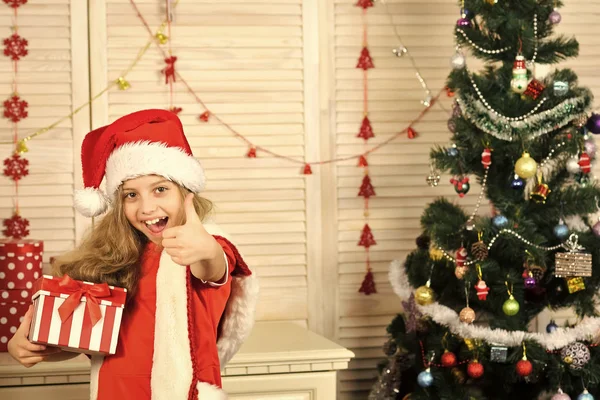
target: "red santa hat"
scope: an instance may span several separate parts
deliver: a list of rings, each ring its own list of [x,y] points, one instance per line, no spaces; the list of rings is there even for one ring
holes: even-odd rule
[[[159,175],[179,184],[194,193],[200,193],[205,187],[204,171],[200,163],[193,155],[183,131],[182,125],[178,117],[168,110],[151,109],[136,112],[122,117],[111,124],[97,129],[86,135],[82,145],[82,162],[84,189],[77,191],[75,195],[75,208],[82,214],[89,217],[97,216],[105,212],[119,187],[126,180],[146,175]],[[99,189],[103,178],[106,178],[106,194]]]

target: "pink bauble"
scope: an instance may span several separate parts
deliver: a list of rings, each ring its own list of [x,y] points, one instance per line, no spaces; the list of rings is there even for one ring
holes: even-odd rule
[[[551,12],[549,16],[549,20],[552,24],[556,24],[560,23],[562,18],[559,12],[555,10]]]

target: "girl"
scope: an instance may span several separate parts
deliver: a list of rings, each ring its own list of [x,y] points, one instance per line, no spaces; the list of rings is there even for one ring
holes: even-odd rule
[[[97,216],[105,212],[110,202],[112,207],[77,249],[57,259],[53,266],[58,275],[67,274],[75,279],[108,283],[128,289],[128,299],[122,320],[116,354],[108,357],[92,356],[91,381],[91,400],[131,399],[225,399],[225,395],[221,388],[220,369],[230,360],[250,332],[258,289],[254,277],[234,245],[216,231],[216,227],[202,222],[211,209],[211,203],[197,195],[205,186],[203,168],[193,156],[176,114],[163,110],[145,110],[125,116],[110,125],[91,132],[85,137],[82,147],[83,177],[85,188],[74,196],[76,208],[86,216]],[[40,361],[63,360],[77,355],[32,344],[27,338],[31,316],[30,310],[9,344],[9,353],[24,365],[30,366]],[[104,177],[110,199],[98,189]]]

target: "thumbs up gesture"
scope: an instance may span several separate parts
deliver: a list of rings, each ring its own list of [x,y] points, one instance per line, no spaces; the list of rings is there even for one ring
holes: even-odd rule
[[[192,268],[192,272],[199,269],[201,263],[207,269],[206,274],[202,273],[199,277],[194,272],[194,276],[207,280],[215,274],[210,270],[214,260],[217,262],[217,266],[224,265],[222,248],[212,235],[206,231],[193,205],[193,194],[188,194],[185,199],[184,206],[186,217],[186,221],[184,225],[169,228],[163,231],[162,246],[175,263],[184,266],[197,266],[197,268]],[[220,276],[223,276],[224,267],[222,267]]]

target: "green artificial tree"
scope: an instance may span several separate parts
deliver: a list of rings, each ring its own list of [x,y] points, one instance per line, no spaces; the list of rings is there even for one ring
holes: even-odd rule
[[[546,399],[591,399],[600,392],[600,351],[593,340],[600,327],[595,298],[600,282],[600,225],[598,221],[600,189],[590,175],[596,149],[592,135],[600,133],[600,116],[592,113],[593,94],[586,88],[578,86],[576,73],[569,69],[556,69],[541,78],[535,74],[536,65],[550,65],[578,55],[578,41],[553,33],[561,18],[558,9],[563,3],[553,0],[463,0],[455,32],[457,50],[452,59],[448,87],[457,99],[447,126],[452,133],[450,146],[432,148],[430,186],[438,185],[440,171],[447,171],[459,197],[469,192],[469,178],[481,183],[481,191],[474,209],[465,210],[443,197],[428,205],[421,219],[423,233],[417,240],[417,246],[404,262],[392,262],[390,273],[391,284],[404,303],[404,312],[388,325],[389,340],[383,349],[388,358],[381,366],[379,379],[371,391],[369,399],[525,400]],[[528,332],[531,321],[547,307],[554,309],[572,307],[578,318],[574,324],[560,327],[551,321],[544,332]],[[482,71],[469,70],[467,59],[476,57],[486,62]],[[480,204],[486,197],[494,208],[491,216],[480,211]]]

